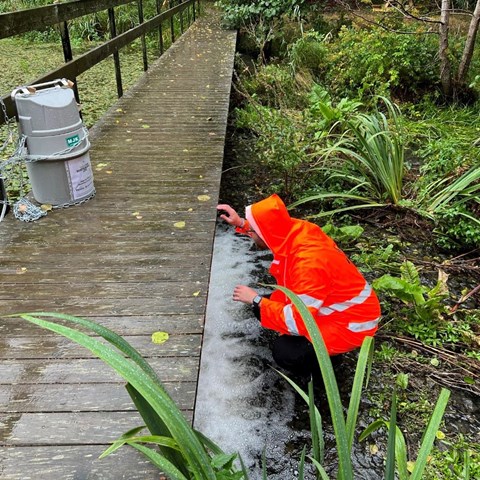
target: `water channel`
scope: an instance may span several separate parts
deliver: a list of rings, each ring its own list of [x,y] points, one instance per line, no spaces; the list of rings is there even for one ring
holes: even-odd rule
[[[251,473],[251,480],[261,479],[262,455],[264,451],[269,480],[292,480],[297,478],[300,454],[304,444],[309,450],[310,440],[307,411],[303,401],[272,367],[275,367],[268,344],[276,333],[262,329],[248,306],[232,301],[232,292],[236,284],[245,284],[257,288],[271,261],[270,254],[256,250],[248,238],[235,235],[232,230],[220,224],[216,234],[209,294],[195,418],[195,427],[218,443],[225,452],[239,452]],[[382,465],[381,459],[367,456],[363,444],[360,451],[355,451],[353,456],[358,457],[356,478],[373,480],[382,478],[373,471]],[[326,459],[331,458],[330,470],[334,470],[335,449],[333,436],[328,425],[324,425],[326,437]],[[321,412],[328,423],[328,412]],[[309,478],[315,478],[310,468]]]

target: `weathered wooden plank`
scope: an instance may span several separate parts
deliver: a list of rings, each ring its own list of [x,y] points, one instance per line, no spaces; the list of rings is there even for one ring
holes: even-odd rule
[[[118,451],[102,460],[98,458],[109,445],[80,445],[74,446],[64,445],[60,447],[51,446],[2,447],[2,453],[0,457],[0,469],[2,480],[114,480],[159,480],[159,471],[141,453],[129,447],[123,447]]]
[[[41,283],[45,285],[50,284],[71,284],[73,280],[72,275],[72,269],[71,265],[62,267],[49,264],[38,265],[29,265],[27,271],[11,266],[7,268],[0,266],[0,285],[5,284],[26,284],[37,285]],[[128,280],[134,282],[161,282],[168,281],[203,282],[208,281],[209,271],[203,266],[196,266],[186,265],[182,268],[168,267],[153,268],[149,266],[141,268],[138,266],[129,270]],[[112,266],[107,270],[75,270],[75,280],[81,283],[86,281],[97,282],[109,282],[124,281],[125,277],[125,268],[122,269],[117,266]]]
[[[119,316],[105,317],[83,317],[89,319],[96,323],[112,330],[117,334],[134,336],[143,335],[150,335],[156,331],[166,331],[170,334],[194,334],[202,333],[204,320],[203,315],[199,314],[195,315],[182,314],[178,314],[147,316],[142,317],[136,316],[127,316],[123,317]],[[34,335],[35,337],[47,335],[52,335],[52,333],[42,328],[17,318],[2,318],[0,321],[0,336],[21,336]]]
[[[111,299],[160,297],[162,294],[168,297],[175,296],[179,299],[192,296],[199,297],[205,297],[208,286],[206,282],[202,283],[194,280],[190,282],[158,282],[148,283],[144,282],[134,283],[113,282],[91,283],[77,283],[57,284],[57,288],[52,289],[52,285],[38,285],[33,289],[26,285],[15,285],[17,284],[4,285],[0,290],[0,300],[14,300],[28,292],[31,299],[47,300],[53,297],[63,296],[63,289],[68,288],[70,298],[80,297],[81,298],[106,298]]]
[[[159,480],[159,471],[141,453],[129,447],[123,447],[117,452],[103,459],[99,459],[100,455],[109,445],[79,445],[75,446],[65,445],[59,448],[59,447],[2,447],[2,455],[0,455],[0,470],[3,480],[84,480]]]
[[[82,359],[68,360],[56,359],[28,360],[22,359],[20,360],[4,360],[0,369],[0,384],[62,384],[81,383],[85,384],[94,383],[114,383],[123,382],[123,379],[101,360],[95,359]],[[148,357],[148,362],[157,373],[162,382],[195,382],[197,378],[198,365],[199,359],[195,357]]]
[[[124,385],[119,383],[75,384],[39,384],[0,385],[0,412],[5,413],[87,412],[101,411],[106,412],[135,410],[135,407]],[[183,381],[174,383],[168,382],[163,383],[165,388],[180,409],[187,410],[193,410],[195,395],[196,383]]]
[[[63,337],[57,336],[27,337],[20,337],[16,336],[5,339],[0,339],[0,358],[10,360],[17,359],[38,359],[93,358],[94,356],[90,351],[71,341]],[[145,357],[160,356],[172,357],[185,356],[196,357],[200,355],[201,341],[201,335],[171,335],[167,342],[160,344],[156,344],[152,343],[151,336],[125,336],[124,338]]]
[[[8,413],[2,414],[2,421],[0,425],[0,445],[55,445],[59,446],[68,445],[106,444],[113,441],[119,436],[132,428],[145,424],[139,414],[133,411],[125,412],[96,412],[42,413]],[[185,411],[185,417],[191,421],[191,412]]]

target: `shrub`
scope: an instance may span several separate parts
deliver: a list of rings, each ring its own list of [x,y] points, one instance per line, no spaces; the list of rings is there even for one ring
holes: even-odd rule
[[[436,56],[438,48],[435,37],[425,35],[420,42],[418,35],[404,35],[396,33],[388,32],[378,27],[368,29],[348,28],[343,27],[340,32],[338,38],[332,43],[326,66],[328,70],[327,79],[333,91],[340,95],[352,95],[361,98],[371,95],[379,95],[398,94],[404,92],[414,96],[438,83],[438,70]]]

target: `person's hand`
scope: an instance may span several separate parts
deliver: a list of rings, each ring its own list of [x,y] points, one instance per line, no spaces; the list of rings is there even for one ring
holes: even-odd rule
[[[237,227],[243,227],[244,221],[238,214],[230,205],[226,204],[221,204],[217,206],[217,210],[226,212],[226,214],[221,214],[220,217],[221,218],[230,225]]]
[[[234,290],[233,295],[233,300],[242,302],[251,305],[254,298],[259,294],[251,288],[244,285],[237,285]]]

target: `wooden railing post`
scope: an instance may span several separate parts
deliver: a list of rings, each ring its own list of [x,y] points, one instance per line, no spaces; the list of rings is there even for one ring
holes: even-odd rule
[[[172,45],[175,41],[175,35],[174,20],[173,15],[170,19],[171,38]],[[169,8],[172,8],[173,6],[173,0],[169,0]]]
[[[67,21],[59,23],[59,26],[65,63],[67,63],[73,59],[73,53],[72,51]],[[74,93],[77,103],[80,103],[80,99],[78,89],[76,82],[76,78],[69,78],[74,84],[73,89]]]
[[[184,31],[184,20],[183,13],[184,15],[183,9],[180,13],[180,24],[181,32],[183,35]],[[177,4],[180,4],[184,1],[182,0],[177,0]]]
[[[121,72],[120,59],[118,49],[113,54],[115,69],[116,82],[117,90],[117,94],[118,98],[123,97],[123,87],[122,83]],[[112,39],[116,37],[116,23],[115,19],[114,8],[113,7],[108,9],[109,26],[110,34],[110,38]]]
[[[144,71],[148,71],[148,61],[146,43],[146,38],[144,33],[141,37],[142,50],[143,60],[143,67]],[[138,10],[139,22],[141,25],[144,21],[143,6],[143,0],[138,0],[137,5],[138,3]]]
[[[160,23],[158,32],[159,36],[159,49],[160,55],[162,55],[164,51],[163,36],[162,23],[161,25]],[[156,11],[157,15],[160,14],[161,10],[161,0],[156,0]]]

